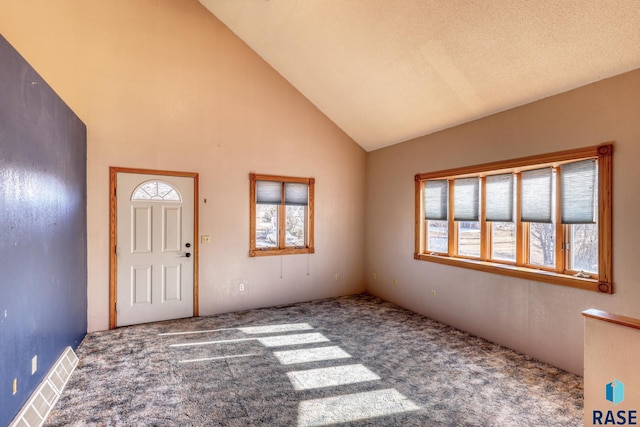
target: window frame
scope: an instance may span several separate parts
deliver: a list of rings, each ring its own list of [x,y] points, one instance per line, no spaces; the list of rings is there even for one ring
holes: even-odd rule
[[[415,244],[414,259],[467,268],[476,270],[611,294],[613,290],[612,269],[612,164],[613,143],[606,143],[601,145],[470,166],[419,174],[415,174]],[[529,223],[520,221],[521,199],[521,172],[544,167],[553,167],[559,175],[559,165],[586,159],[596,159],[598,175],[598,198],[597,202],[598,226],[598,274],[590,274],[586,277],[577,276],[578,271],[568,269],[569,251],[565,249],[569,238],[571,224],[562,224],[560,220],[560,176],[556,175],[555,232],[555,267],[550,268],[528,264],[528,249]],[[517,185],[515,194],[516,214],[514,219],[516,236],[516,262],[491,259],[491,222],[486,221],[485,188],[486,176],[500,173],[514,173]],[[481,200],[480,215],[481,257],[458,256],[458,224],[453,219],[453,180],[461,178],[480,176]],[[428,238],[427,221],[424,215],[424,181],[444,178],[449,181],[448,220],[448,252],[428,252],[427,247]]]
[[[293,177],[274,175],[270,175],[250,173],[250,248],[249,257],[279,255],[304,254],[314,253],[314,196],[315,178],[309,178]],[[278,207],[278,247],[270,247],[260,248],[256,246],[256,181],[269,181],[278,182],[283,185],[282,198],[281,203]],[[305,234],[305,246],[286,246],[286,205],[284,199],[285,195],[284,188],[284,183],[303,183],[308,185],[308,203],[305,210],[306,214],[305,223],[306,227]]]

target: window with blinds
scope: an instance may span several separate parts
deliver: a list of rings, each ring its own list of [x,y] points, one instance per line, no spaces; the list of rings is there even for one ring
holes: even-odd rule
[[[313,196],[315,180],[311,178],[301,178],[266,175],[250,174],[250,256],[308,253],[314,253],[313,244]]]
[[[515,173],[504,173],[502,174],[492,175],[486,176],[485,180],[486,214],[485,221],[487,221],[489,230],[488,237],[490,241],[490,251],[489,258],[501,262],[515,262],[516,258],[516,243],[514,213]]]
[[[514,217],[514,173],[491,175],[486,177],[486,221],[495,222],[512,222]]]
[[[612,293],[611,266],[611,204],[612,144],[592,147],[457,169],[416,175],[416,221],[415,258],[603,292]]]

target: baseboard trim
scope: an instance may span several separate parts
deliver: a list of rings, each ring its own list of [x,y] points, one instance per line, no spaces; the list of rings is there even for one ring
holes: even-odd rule
[[[71,375],[78,363],[78,358],[71,347],[67,347],[46,376],[34,392],[9,427],[29,427],[42,426],[61,395]]]

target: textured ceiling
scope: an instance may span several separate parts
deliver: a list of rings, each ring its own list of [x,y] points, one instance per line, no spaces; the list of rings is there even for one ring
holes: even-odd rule
[[[636,0],[357,0],[199,0],[207,8],[323,112],[367,151],[397,143],[501,111],[640,67],[640,2]]]

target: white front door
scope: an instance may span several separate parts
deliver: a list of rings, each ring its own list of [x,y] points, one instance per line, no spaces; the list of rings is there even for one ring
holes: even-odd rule
[[[117,243],[116,247],[117,265],[116,306],[117,326],[121,326],[193,316],[194,268],[194,180],[190,177],[139,174],[118,172],[117,177]]]

